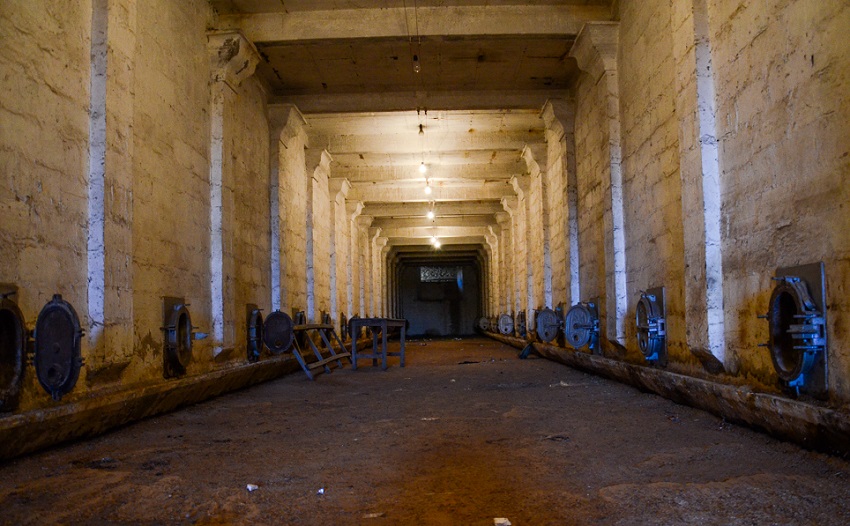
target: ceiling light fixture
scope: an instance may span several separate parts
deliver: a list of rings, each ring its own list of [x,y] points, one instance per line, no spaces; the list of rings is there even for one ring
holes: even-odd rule
[[[433,210],[429,210],[426,215],[426,217],[430,220],[434,220],[435,216],[435,214]]]
[[[430,183],[428,179],[426,179],[426,185],[424,189],[424,191],[426,195],[430,195],[432,193],[432,189],[430,185]]]
[[[427,168],[424,162],[423,160],[419,166],[419,172],[423,174],[427,172]]]
[[[441,248],[441,244],[438,239],[433,245],[433,246],[435,249],[439,249]]]

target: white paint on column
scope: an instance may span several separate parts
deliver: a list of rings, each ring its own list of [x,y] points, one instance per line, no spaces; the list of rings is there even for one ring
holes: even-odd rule
[[[97,347],[102,336],[105,318],[105,169],[107,144],[106,137],[106,106],[108,39],[108,0],[94,0],[92,6],[91,81],[89,137],[88,223],[87,244],[87,305],[89,323],[88,334],[92,347]]]
[[[723,308],[723,285],[721,227],[721,197],[719,156],[716,132],[716,101],[709,35],[708,16],[705,0],[696,0],[694,14],[696,44],[697,98],[700,132],[699,143],[701,151],[705,237],[706,277],[706,300],[708,328],[708,340],[710,352],[723,363],[725,358],[725,328]]]
[[[280,181],[279,177],[280,153],[281,145],[279,133],[273,133],[270,143],[270,272],[271,306],[273,312],[281,309],[281,268],[280,247],[281,242],[280,197]]]
[[[210,270],[211,312],[214,352],[219,352],[224,339],[224,317],[223,290],[224,286],[223,263],[223,212],[222,193],[223,159],[224,89],[229,89],[222,83],[213,86],[211,114],[210,184]]]
[[[311,177],[307,182],[306,219],[306,305],[306,316],[308,320],[315,321],[315,281],[314,258],[314,220],[313,201],[315,180]]]
[[[616,330],[615,338],[618,343],[626,345],[625,322],[628,306],[628,301],[626,289],[626,263],[623,188],[621,166],[621,130],[620,126],[618,77],[615,72],[608,72],[606,76],[608,83],[608,99],[607,103],[609,127],[609,146],[613,256],[613,283],[615,300]]]

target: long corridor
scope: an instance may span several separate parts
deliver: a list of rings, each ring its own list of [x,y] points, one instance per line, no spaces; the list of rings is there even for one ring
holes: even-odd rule
[[[0,524],[356,524],[491,525],[501,517],[515,525],[574,524],[850,524],[850,464],[840,459],[807,451],[701,412],[540,358],[518,359],[516,350],[488,339],[410,341],[405,369],[394,359],[386,372],[370,367],[338,369],[311,382],[300,373],[120,429],[98,438],[47,451],[0,465]]]

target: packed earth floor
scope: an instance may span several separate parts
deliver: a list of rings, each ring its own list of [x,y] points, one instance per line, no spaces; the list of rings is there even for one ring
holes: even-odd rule
[[[537,358],[519,360],[515,349],[488,339],[409,341],[405,369],[394,359],[386,372],[366,362],[355,372],[348,366],[310,381],[300,373],[122,428],[100,437],[0,464],[0,524],[115,524],[494,525],[494,519],[507,519],[513,525],[612,524],[833,525],[850,524],[850,464],[841,459],[812,452],[632,388]]]

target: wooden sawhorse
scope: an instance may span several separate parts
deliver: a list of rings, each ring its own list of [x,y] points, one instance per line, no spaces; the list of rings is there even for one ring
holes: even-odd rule
[[[296,325],[292,328],[294,332],[305,332],[305,340],[312,349],[317,361],[307,364],[303,357],[301,349],[296,338],[293,343],[296,348],[293,353],[298,362],[305,373],[310,380],[314,379],[312,371],[321,368],[327,373],[331,372],[329,365],[332,362],[336,361],[339,367],[343,367],[342,357],[351,359],[351,354],[347,352],[344,345],[336,333],[332,324],[304,324],[302,325]],[[311,337],[311,332],[318,332],[324,345],[331,354],[325,359]],[[335,340],[342,352],[336,353],[332,344],[332,340]]]

